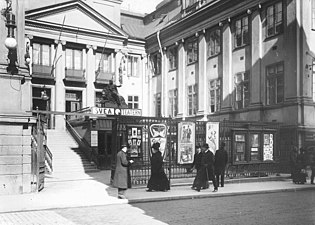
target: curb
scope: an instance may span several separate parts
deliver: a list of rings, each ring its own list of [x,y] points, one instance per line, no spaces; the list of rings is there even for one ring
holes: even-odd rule
[[[161,197],[155,197],[143,199],[132,199],[128,200],[128,204],[144,203],[153,202],[167,201],[176,200],[183,200],[192,199],[211,198],[224,197],[237,196],[245,195],[262,194],[275,193],[284,192],[293,192],[305,190],[311,190],[315,189],[315,185],[314,187],[307,187],[293,188],[275,189],[271,190],[251,191],[238,192],[228,193],[219,193],[213,194],[209,193],[196,195],[173,196]]]

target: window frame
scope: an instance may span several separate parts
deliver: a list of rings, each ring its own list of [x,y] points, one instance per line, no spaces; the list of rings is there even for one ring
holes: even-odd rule
[[[139,75],[140,71],[140,60],[141,60],[139,56],[135,55],[128,55],[127,58],[127,76],[130,77],[137,77],[141,76]],[[136,63],[135,61],[136,59]]]
[[[222,90],[222,86],[221,84],[222,82],[220,78],[216,78],[218,79],[213,79],[209,80],[209,100],[210,98],[209,105],[209,112],[212,113],[219,112],[221,108],[221,102]],[[212,91],[214,94],[214,96],[212,96]],[[214,86],[212,86],[212,83],[214,83]],[[212,105],[214,106],[212,110]],[[214,102],[214,104],[211,103]]]
[[[250,103],[250,75],[249,71],[245,71],[245,72],[238,73],[234,75],[234,85],[235,95],[234,99],[235,105],[235,109],[243,109],[248,107]],[[238,76],[241,76],[241,79],[239,83],[238,80],[239,82]],[[238,100],[239,93],[238,93],[240,90],[240,100]],[[247,89],[246,87],[247,85]]]
[[[169,115],[173,118],[177,116],[178,112],[178,89],[172,89],[174,90],[169,90]]]
[[[113,59],[112,54],[108,52],[96,52],[95,55],[95,62],[96,70],[98,71],[100,65],[100,72],[106,73],[107,74],[111,74],[113,73],[112,69],[112,65]],[[107,62],[108,66],[107,65],[107,70],[105,70],[105,61]],[[107,58],[107,60],[106,60],[104,56],[108,57]],[[102,58],[102,62],[100,64],[100,62]],[[98,58],[99,57],[101,58]]]
[[[187,40],[186,45],[186,49],[187,65],[193,64],[198,62],[199,48],[199,44],[198,39],[199,38],[195,37]]]
[[[220,28],[216,28],[211,30],[207,33],[207,57],[209,58],[220,54],[221,53],[222,45],[222,31]],[[218,36],[220,37],[216,38],[217,32],[219,34]]]
[[[276,36],[283,33],[284,27],[284,8],[283,1],[279,1],[277,2],[266,6],[266,10],[265,14],[266,18],[266,35],[265,33],[266,38],[270,38],[271,37]],[[276,6],[280,4],[281,6],[281,22],[277,21],[277,15],[279,15],[279,11],[277,14],[276,10],[277,8]],[[272,15],[269,15],[269,9],[272,8]],[[273,30],[272,33],[269,34],[269,30],[271,29]],[[280,30],[278,31],[277,32],[277,27]]]
[[[283,62],[280,62],[276,63],[266,66],[266,105],[275,105],[284,103],[284,90],[285,84],[284,77],[285,71],[284,64]],[[270,74],[268,73],[270,68],[274,68],[276,72],[272,74]],[[278,67],[278,66],[282,66],[282,71],[278,73],[277,71]],[[282,80],[282,85],[278,85],[278,80]],[[282,87],[282,90],[280,95],[277,93],[281,92],[277,89],[280,87],[281,88]],[[271,94],[274,94],[274,98],[272,102],[271,101]],[[282,95],[282,101],[278,101],[278,97],[280,96],[281,97]],[[272,83],[272,86],[270,86],[270,82],[272,81],[276,83]],[[274,91],[273,93],[271,89],[273,87],[274,87]]]
[[[127,100],[128,100],[127,104],[129,109],[139,109],[139,96],[135,95],[128,95]]]
[[[176,70],[178,67],[178,48],[175,46],[171,47],[170,46],[168,53],[168,61],[169,71]]]
[[[156,76],[161,75],[162,71],[162,56],[160,52],[159,52],[152,54],[151,58],[152,62],[154,76]]]
[[[156,93],[155,96],[155,113],[156,117],[161,117],[162,115],[162,110],[161,93],[159,92],[160,93]]]
[[[197,114],[198,108],[198,85],[196,84],[191,85],[187,86],[187,107],[187,112],[188,116],[195,116]]]
[[[48,44],[35,42],[33,43],[32,44],[32,63],[35,65],[45,66],[52,66],[51,48],[52,47]],[[47,64],[43,64],[44,58],[43,50],[43,46],[47,46],[49,51],[48,52],[48,61],[49,61],[48,65]],[[35,56],[34,52],[35,50],[34,45],[37,46],[39,46],[38,55],[38,62],[40,63],[34,63],[34,57],[35,59],[34,54]]]
[[[241,48],[250,44],[251,37],[250,34],[250,15],[246,14],[241,16],[240,16],[234,20],[233,26],[234,28],[234,35],[233,39],[234,43],[234,49],[236,49]],[[244,19],[248,20],[247,21],[247,24],[244,25]],[[240,38],[241,43],[239,44],[238,45],[239,39]],[[240,26],[237,25],[238,22],[240,22]],[[246,31],[247,33],[244,32]],[[248,29],[245,29],[246,28]]]
[[[78,48],[73,48],[67,47],[65,51],[65,67],[69,70],[83,70],[83,50]],[[76,68],[77,63],[76,58],[76,52],[80,52],[80,68]],[[70,52],[71,50],[71,57],[70,66],[68,66],[68,57],[67,52]]]

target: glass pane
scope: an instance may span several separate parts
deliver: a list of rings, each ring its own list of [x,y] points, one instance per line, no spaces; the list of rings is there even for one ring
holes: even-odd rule
[[[139,97],[138,96],[134,96],[134,101],[137,102],[139,101]]]
[[[50,64],[50,46],[48,45],[42,45],[42,65],[44,65],[49,66]]]
[[[34,42],[33,47],[32,56],[33,64],[38,64],[39,66],[40,62],[40,46],[39,44],[35,44]]]
[[[133,96],[128,96],[128,101],[133,101]]]
[[[82,51],[78,50],[74,50],[74,69],[80,70],[81,68],[82,70]]]
[[[69,69],[73,69],[73,61],[72,63],[73,57],[73,53],[71,49],[66,49],[66,67]]]

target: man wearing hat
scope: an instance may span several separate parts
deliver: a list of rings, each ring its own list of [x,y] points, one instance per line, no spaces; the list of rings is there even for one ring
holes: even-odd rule
[[[205,176],[207,181],[211,180],[214,186],[214,188],[213,192],[217,192],[218,191],[218,187],[215,179],[214,172],[214,156],[212,152],[210,151],[209,146],[207,143],[204,143],[203,146],[203,151],[204,151],[201,162],[202,167],[201,169],[203,172],[204,176]],[[197,191],[200,191],[201,186],[197,186]]]
[[[216,151],[215,156],[215,164],[214,162],[215,168],[215,174],[217,185],[219,185],[219,181],[221,180],[221,187],[224,187],[224,181],[225,171],[228,160],[228,155],[226,150],[225,149],[225,143],[221,141],[220,148]]]
[[[128,168],[133,162],[133,160],[127,160],[127,145],[123,144],[121,147],[121,150],[117,153],[116,162],[116,166],[114,178],[113,182],[113,186],[117,188],[118,188],[118,198],[121,199],[126,199],[125,194],[126,191],[128,187]]]

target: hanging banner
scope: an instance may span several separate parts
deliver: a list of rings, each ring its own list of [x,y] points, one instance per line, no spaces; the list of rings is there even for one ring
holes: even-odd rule
[[[215,154],[216,150],[218,150],[219,146],[219,122],[207,122],[206,127],[206,142],[209,146],[210,150]]]
[[[182,164],[188,164],[193,163],[193,161],[195,150],[195,124],[192,122],[180,122],[178,125],[178,146],[177,163]]]
[[[166,152],[167,134],[167,128],[166,124],[162,123],[159,124],[151,124],[149,129],[150,139],[150,156],[152,156],[152,151],[151,146],[155,143],[157,142],[160,143],[160,151],[162,155],[164,162],[166,158]]]
[[[127,126],[127,135],[128,143],[130,147],[130,157],[141,157],[142,155],[142,127],[138,126]]]

